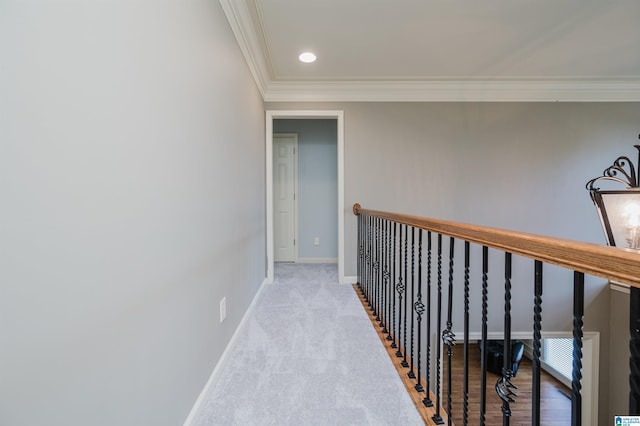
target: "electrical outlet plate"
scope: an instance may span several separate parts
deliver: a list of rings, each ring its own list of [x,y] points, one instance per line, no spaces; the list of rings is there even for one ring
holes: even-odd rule
[[[316,246],[319,246],[320,244],[320,238],[318,237],[314,237],[314,242],[312,243]]]
[[[226,310],[226,297],[223,297],[220,302],[220,323],[222,323],[226,318],[227,313]]]

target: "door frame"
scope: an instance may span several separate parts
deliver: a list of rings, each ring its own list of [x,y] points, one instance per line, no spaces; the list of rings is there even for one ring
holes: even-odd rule
[[[279,137],[295,137],[294,150],[294,170],[293,175],[294,197],[293,209],[294,209],[293,215],[294,225],[293,240],[294,238],[293,247],[293,263],[298,261],[298,212],[298,143],[299,137],[298,133],[274,133]],[[273,163],[273,154],[272,156],[272,165]],[[273,182],[273,175],[272,177],[272,184]],[[276,222],[272,222],[272,224]]]
[[[340,284],[345,283],[344,268],[344,149],[344,110],[267,110],[265,123],[266,131],[265,137],[266,145],[266,228],[267,282],[272,283],[274,279],[274,248],[273,225],[273,119],[323,119],[332,118],[337,120],[337,159],[338,207],[338,279]]]

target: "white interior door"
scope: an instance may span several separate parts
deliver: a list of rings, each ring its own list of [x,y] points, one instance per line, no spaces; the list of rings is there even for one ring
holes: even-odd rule
[[[297,170],[297,150],[298,138],[297,134],[273,134],[273,191],[274,247],[274,260],[282,262],[295,262],[297,257],[296,242],[297,225],[296,214]]]

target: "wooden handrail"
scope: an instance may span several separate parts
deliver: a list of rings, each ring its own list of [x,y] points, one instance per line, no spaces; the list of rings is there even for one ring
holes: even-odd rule
[[[389,220],[496,249],[577,271],[640,288],[640,254],[615,247],[606,246],[496,228],[479,226],[396,213],[364,209],[357,203],[352,207],[355,215],[363,214]]]

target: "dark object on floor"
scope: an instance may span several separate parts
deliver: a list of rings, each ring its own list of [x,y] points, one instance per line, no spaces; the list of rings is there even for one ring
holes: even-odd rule
[[[503,358],[504,348],[504,342],[501,340],[487,340],[487,370],[493,373],[501,376],[502,372],[504,357]],[[514,377],[516,376],[524,351],[524,344],[518,340],[513,340],[511,343],[511,367]],[[478,348],[482,351],[482,341],[478,341]]]

